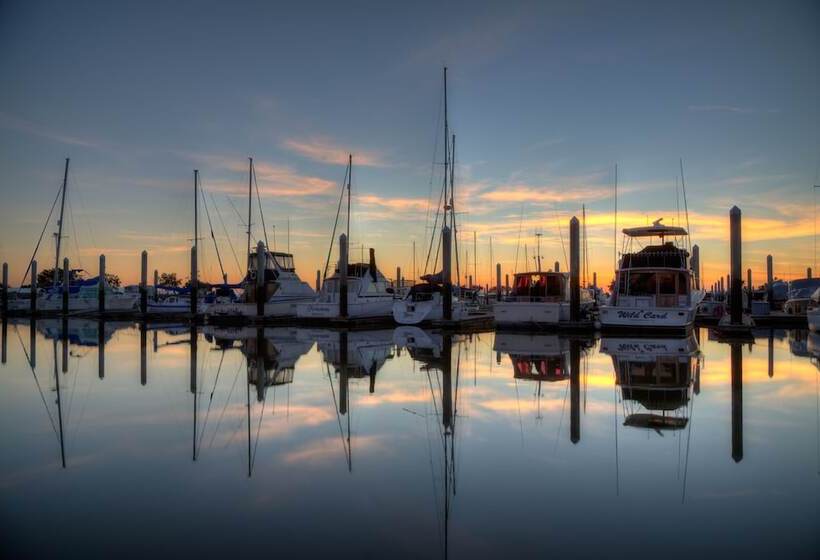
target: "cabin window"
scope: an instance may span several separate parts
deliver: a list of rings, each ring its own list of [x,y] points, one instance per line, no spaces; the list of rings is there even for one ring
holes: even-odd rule
[[[661,272],[657,274],[658,280],[658,290],[660,295],[674,295],[677,293],[676,282],[676,273],[672,272]]]
[[[278,266],[283,269],[288,270],[294,270],[293,256],[288,254],[275,254],[274,258]]]
[[[627,279],[629,287],[628,295],[633,296],[652,296],[656,295],[656,274],[653,272],[631,272],[627,274]]]
[[[687,295],[689,290],[688,290],[691,277],[687,273],[683,272],[679,272],[678,288],[677,295]]]

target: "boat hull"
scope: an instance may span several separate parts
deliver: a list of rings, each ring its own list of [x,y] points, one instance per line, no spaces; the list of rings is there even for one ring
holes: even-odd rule
[[[348,318],[383,318],[392,317],[393,299],[382,298],[371,301],[348,303]],[[339,318],[339,303],[312,302],[310,303],[301,303],[296,306],[296,316],[299,318],[310,319],[330,319]]]
[[[565,303],[523,302],[497,302],[493,307],[493,313],[496,324],[500,326],[519,326],[534,325],[557,326],[559,322],[569,320],[569,305]]]
[[[234,303],[227,303],[215,304],[209,307],[208,312],[209,317],[215,318],[248,317],[257,316],[257,308],[255,303],[245,303],[238,302]],[[264,307],[264,316],[269,317],[295,317],[297,313],[297,307],[302,304],[306,304],[311,303],[312,298],[305,298],[301,299],[293,299],[277,301],[268,301]]]
[[[621,307],[617,306],[601,306],[599,317],[602,329],[674,330],[685,330],[693,326],[695,318],[696,308]]]
[[[105,306],[106,312],[123,311],[131,311],[136,309],[139,301],[138,296],[106,296]],[[90,312],[95,312],[99,310],[99,304],[97,298],[85,298],[69,297],[69,312],[77,313]],[[37,310],[44,312],[54,312],[62,310],[62,296],[58,294],[56,295],[48,295],[38,299],[37,304]]]
[[[806,317],[807,315],[808,326],[811,331],[816,332],[820,332],[820,308],[807,311]]]
[[[427,322],[436,321],[440,321],[444,319],[443,306],[441,300],[435,300],[416,302],[401,300],[396,300],[392,306],[392,314],[394,319],[398,324],[405,325],[415,325]],[[458,321],[466,317],[467,312],[462,302],[453,302],[452,307],[452,320]]]

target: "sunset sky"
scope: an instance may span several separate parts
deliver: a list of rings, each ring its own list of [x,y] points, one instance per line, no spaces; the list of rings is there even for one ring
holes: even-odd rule
[[[818,99],[818,3],[802,2],[654,3],[573,2],[507,3],[384,3],[381,8],[359,3],[185,2],[3,2],[0,7],[0,260],[9,262],[12,285],[19,282],[61,183],[65,157],[71,158],[65,244],[73,265],[95,272],[99,253],[107,255],[109,269],[130,283],[138,280],[140,251],[149,250],[149,268],[187,275],[193,227],[193,169],[199,169],[228,279],[239,281],[245,241],[249,155],[255,160],[268,236],[279,250],[291,249],[300,275],[312,284],[316,269],[323,268],[348,152],[354,160],[351,240],[357,261],[362,247],[374,247],[380,268],[391,278],[399,265],[409,277],[414,239],[421,271],[440,185],[442,66],[448,65],[450,124],[456,136],[456,192],[463,261],[475,262],[472,233],[476,232],[478,281],[487,283],[497,261],[507,273],[524,268],[524,243],[531,258],[540,231],[544,262],[566,265],[561,238],[568,245],[568,220],[586,205],[591,269],[607,282],[613,273],[614,167],[619,166],[618,226],[641,226],[663,217],[666,224],[678,223],[676,186],[683,158],[692,241],[701,247],[707,284],[728,271],[728,211],[734,203],[743,210],[744,262],[762,282],[766,253],[774,254],[777,277],[800,278],[816,259],[813,185],[819,184],[820,146]],[[216,281],[220,275],[204,209],[201,215],[202,277]],[[56,220],[52,219],[38,257],[41,269],[53,263]],[[256,211],[254,240],[264,238]]]

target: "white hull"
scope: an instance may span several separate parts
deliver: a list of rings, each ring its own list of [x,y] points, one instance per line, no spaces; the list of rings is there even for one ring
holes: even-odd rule
[[[633,307],[610,306],[601,306],[599,316],[602,327],[629,328],[684,329],[691,327],[694,323],[696,307],[685,308]]]
[[[110,295],[106,297],[105,306],[106,311],[130,311],[136,309],[138,305],[138,296],[124,295]],[[94,312],[98,311],[98,300],[95,298],[87,298],[69,297],[69,312]],[[62,295],[58,294],[51,294],[37,299],[37,311],[62,311]]]
[[[820,332],[820,308],[809,310],[806,315],[809,329],[814,332]]]
[[[569,304],[565,303],[529,302],[496,302],[492,308],[496,324],[509,326],[518,325],[524,326],[529,324],[556,325],[561,321],[569,321]]]
[[[435,321],[441,321],[444,317],[442,301],[435,299],[434,300],[417,302],[405,300],[396,300],[392,305],[392,314],[394,319],[398,324],[407,325],[416,325],[424,322]],[[468,314],[467,309],[463,302],[455,301],[452,305],[452,319],[456,321],[463,320]]]
[[[237,302],[235,303],[220,303],[211,305],[208,309],[208,315],[215,317],[248,317],[257,315],[257,310],[256,303],[245,303]],[[273,301],[268,301],[264,307],[264,316],[269,317],[294,317],[297,313],[297,307],[301,304],[306,304],[311,302],[313,298],[298,298],[276,301],[274,296]]]
[[[691,333],[687,338],[614,338],[606,337],[601,340],[601,352],[610,355],[617,355],[620,359],[641,360],[650,360],[660,356],[669,356],[673,355],[688,356],[698,351],[697,341]]]
[[[371,300],[357,301],[348,304],[348,318],[386,318],[392,316],[392,309],[394,300],[391,298],[374,298]],[[300,318],[317,319],[330,319],[339,317],[339,303],[331,303],[313,302],[298,304],[296,308],[296,316]]]

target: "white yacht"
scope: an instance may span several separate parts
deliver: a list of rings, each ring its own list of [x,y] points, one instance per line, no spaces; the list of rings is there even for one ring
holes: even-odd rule
[[[806,312],[808,323],[809,330],[816,332],[820,331],[820,287],[812,294],[807,312]]]
[[[393,317],[396,322],[403,325],[415,325],[432,321],[440,321],[444,319],[443,301],[445,288],[442,284],[428,282],[414,285],[403,298],[394,300],[392,308]],[[472,306],[466,302],[460,300],[454,292],[452,299],[452,320],[457,321],[465,319],[469,316]]]
[[[356,263],[348,265],[347,288],[348,318],[382,318],[391,316],[394,300],[394,291],[392,285],[375,266],[375,259],[371,250],[371,263]],[[314,301],[307,303],[297,303],[296,308],[296,316],[300,318],[319,319],[339,318],[340,277],[338,266],[333,275],[325,279],[321,289]]]
[[[69,295],[68,299],[69,311],[73,313],[94,312],[99,310],[99,276],[85,280],[79,280],[74,283],[69,283]],[[131,311],[137,309],[139,302],[139,294],[129,293],[120,288],[115,288],[111,286],[103,279],[106,296],[105,301],[105,311]],[[43,291],[38,295],[37,310],[46,312],[53,311],[62,311],[63,295],[61,285]]]
[[[804,278],[789,282],[787,299],[783,306],[783,311],[790,315],[805,315],[812,302],[812,296],[820,287],[820,278]]]
[[[293,255],[288,253],[271,251],[265,251],[264,288],[264,315],[268,317],[284,317],[297,315],[297,305],[313,301],[316,294],[310,286],[299,278],[295,270]],[[257,253],[251,253],[248,257],[248,272],[241,285],[244,293],[238,301],[217,301],[208,305],[207,313],[210,318],[252,316],[257,315]]]
[[[689,236],[685,228],[662,225],[660,218],[651,226],[624,229],[626,248],[621,257],[614,287],[609,304],[601,306],[599,318],[603,328],[686,330],[693,325],[697,309],[704,295],[703,291],[694,289],[693,275],[689,268],[689,253],[684,245]],[[650,243],[642,247],[639,240],[649,239]],[[651,243],[655,239],[660,239],[659,243]]]
[[[569,273],[548,271],[550,272],[524,272],[515,274],[510,292],[504,299],[493,306],[493,312],[496,324],[501,327],[542,327],[552,325],[558,325],[561,321],[570,321]],[[588,290],[580,290],[582,313],[594,303]]]

